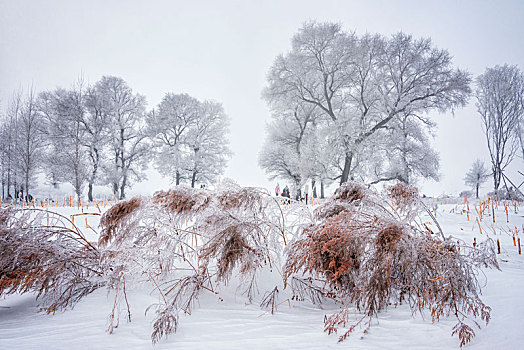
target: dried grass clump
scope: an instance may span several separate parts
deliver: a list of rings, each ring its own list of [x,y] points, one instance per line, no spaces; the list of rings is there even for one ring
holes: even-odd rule
[[[333,196],[333,200],[349,202],[354,202],[362,200],[366,195],[368,191],[363,185],[356,182],[350,181],[352,182],[347,182],[341,185],[335,192]]]
[[[366,202],[368,198],[375,196],[372,192],[357,182],[351,181],[343,184],[337,189],[331,199],[323,204],[315,210],[315,215],[317,219],[321,220],[337,215],[345,210],[360,206],[362,202]]]
[[[205,209],[209,203],[209,197],[205,191],[181,186],[167,191],[159,191],[154,194],[152,200],[153,203],[158,204],[171,211],[179,213],[196,213]]]
[[[262,193],[251,188],[242,188],[236,191],[230,191],[226,190],[219,194],[218,199],[221,206],[224,210],[247,208],[256,209],[257,205],[260,208],[263,196]]]
[[[126,299],[124,285],[137,276],[146,276],[158,294],[160,302],[152,306],[156,314],[152,338],[154,342],[176,330],[181,312],[189,314],[198,295],[204,291],[215,293],[215,287],[231,282],[234,271],[238,271],[240,286],[251,301],[255,295],[257,271],[274,260],[284,239],[282,214],[277,201],[263,199],[267,195],[255,188],[243,188],[230,183],[216,190],[198,190],[181,187],[165,192],[158,192],[149,200],[143,198],[133,214],[122,217],[116,226],[106,220],[101,222],[102,230],[113,232],[101,257],[109,287],[115,294],[115,303],[110,319],[110,331],[116,328],[119,304]]]
[[[407,303],[413,311],[429,310],[434,322],[444,317],[453,316],[457,318],[457,324],[453,332],[459,336],[461,346],[469,342],[474,333],[470,324],[478,325],[474,318],[479,318],[487,323],[490,318],[490,308],[479,299],[480,287],[476,278],[480,262],[498,268],[492,244],[487,244],[479,250],[460,253],[454,239],[431,235],[420,223],[424,220],[407,213],[368,190],[364,195],[333,196],[321,209],[320,222],[304,230],[302,236],[293,242],[288,250],[283,280],[293,288],[310,288],[309,295],[318,299],[328,297],[340,301],[345,306],[338,312],[326,319],[325,329],[329,334],[348,324],[350,328],[340,336],[339,341],[346,339],[353,330],[367,318],[370,324],[371,318],[389,306]],[[414,193],[399,185],[394,192],[401,195],[402,200],[409,198],[410,204],[414,197],[406,195]],[[361,313],[363,317],[350,322],[351,306]],[[353,194],[350,183],[340,192]],[[335,211],[326,209],[344,207],[336,214],[324,215]],[[324,286],[322,293],[317,290],[322,281]],[[294,291],[294,295],[305,295],[303,291]],[[420,209],[419,215],[425,212]]]
[[[399,182],[394,185],[387,188],[386,190],[387,195],[397,207],[401,210],[405,210],[410,207],[419,203],[419,195],[418,190],[415,186],[407,184],[403,182]]]
[[[293,242],[288,252],[289,255],[286,266],[285,275],[286,283],[288,277],[302,270],[314,274],[320,272],[333,287],[340,288],[351,288],[355,286],[351,282],[355,279],[350,275],[360,268],[360,256],[363,251],[363,247],[364,241],[358,237],[349,234],[351,220],[348,220],[348,216],[342,212],[329,218],[324,222],[318,225],[313,226],[304,230],[304,238]]]
[[[88,242],[78,230],[66,228],[65,223],[71,228],[72,223],[66,218],[55,213],[29,209],[17,209],[0,209],[0,296],[16,293],[24,293],[29,292],[36,293],[42,308],[48,313],[74,306],[81,298],[89,294],[104,284],[99,263],[99,253],[92,243]],[[52,226],[44,225],[44,217],[48,212],[51,217]]]
[[[240,271],[243,275],[253,268],[253,257],[246,258],[246,255],[255,253],[255,249],[250,246],[246,238],[242,234],[241,228],[236,226],[231,226],[216,235],[204,245],[200,251],[199,256],[207,262],[216,257],[217,275],[218,280],[224,280],[229,278],[235,266],[240,262],[242,265]]]
[[[387,252],[392,250],[401,238],[404,233],[402,227],[394,224],[389,225],[384,227],[377,233],[376,244],[377,251],[382,252]]]
[[[101,246],[105,246],[115,237],[117,230],[123,227],[123,221],[135,212],[140,206],[142,201],[140,197],[135,197],[130,200],[118,202],[103,214],[100,221],[100,225],[103,229],[101,231],[98,244]]]

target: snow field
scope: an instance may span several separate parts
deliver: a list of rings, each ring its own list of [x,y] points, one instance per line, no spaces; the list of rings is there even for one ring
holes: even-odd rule
[[[338,336],[322,332],[324,317],[338,310],[338,306],[329,302],[320,308],[307,302],[291,300],[289,291],[283,289],[279,274],[267,269],[261,273],[258,285],[260,295],[250,304],[233,281],[227,286],[218,289],[219,295],[204,291],[191,315],[181,317],[178,331],[153,346],[150,339],[154,312],[143,314],[148,306],[158,301],[151,286],[138,279],[128,294],[132,315],[132,323],[125,321],[125,310],[121,310],[120,325],[111,336],[107,333],[108,317],[114,300],[103,287],[84,298],[71,310],[50,315],[39,313],[33,295],[13,295],[0,300],[0,349],[172,349],[246,349],[336,349],[341,348],[364,349],[458,349],[459,340],[450,334],[455,321],[451,319],[432,324],[430,315],[413,315],[406,305],[390,308],[374,319],[368,335],[357,329],[344,343],[337,343]],[[513,241],[513,233],[517,230],[516,238],[521,237],[524,223],[524,205],[508,206],[508,218],[503,201],[495,208],[470,201],[468,218],[466,204],[440,204],[432,207],[446,236],[451,235],[471,246],[475,237],[478,244],[489,237],[500,241],[501,254],[497,256],[501,270],[483,269],[485,275],[477,277],[483,286],[482,300],[492,308],[490,325],[475,330],[476,336],[465,348],[478,349],[520,349],[524,343],[523,324],[520,319],[524,311],[524,255],[520,255]],[[271,290],[276,285],[280,291],[278,302],[282,302],[271,315],[270,309],[258,306],[266,291]],[[85,218],[79,215],[75,222],[89,240],[97,241],[96,233],[85,227]],[[49,208],[67,216],[82,213],[81,209],[71,207]],[[88,215],[87,225],[97,229],[99,216]],[[481,222],[479,209],[481,205],[484,209]],[[496,216],[493,223],[493,210]],[[86,212],[95,212],[89,208]]]

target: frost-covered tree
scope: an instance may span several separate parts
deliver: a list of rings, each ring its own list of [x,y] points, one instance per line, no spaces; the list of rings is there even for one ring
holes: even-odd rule
[[[315,121],[308,126],[308,131],[303,139],[301,143],[302,148],[301,155],[303,160],[302,165],[304,181],[310,178],[312,191],[310,193],[314,198],[318,196],[317,188],[317,184],[320,184],[320,198],[324,198],[324,189],[326,185],[330,185],[336,178],[338,173],[336,165],[341,164],[336,159],[337,153],[333,151],[333,142],[330,131],[322,126],[321,121]]]
[[[432,149],[427,136],[435,125],[431,120],[405,112],[402,116],[391,122],[391,127],[381,133],[376,135],[377,140],[373,140],[369,143],[375,144],[375,148],[372,152],[376,154],[383,153],[383,157],[378,157],[379,161],[374,162],[373,169],[373,173],[369,175],[370,184],[377,183],[383,181],[397,180],[409,184],[414,183],[417,177],[429,178],[438,181],[439,179],[439,158],[437,152]],[[371,159],[375,158],[370,155]]]
[[[85,116],[85,87],[81,80],[72,88],[67,90],[59,88],[52,92],[44,92],[40,94],[40,109],[45,121],[45,131],[48,142],[45,171],[53,182],[57,181],[70,183],[73,187],[76,195],[80,198],[89,174],[87,154],[84,144],[85,132],[82,121]]]
[[[85,111],[81,120],[84,136],[82,140],[84,147],[85,145],[88,158],[88,164],[89,172],[87,180],[88,184],[88,197],[89,201],[94,201],[93,188],[94,185],[101,182],[100,175],[104,153],[103,155],[104,147],[109,139],[109,132],[110,128],[108,124],[110,112],[109,103],[105,103],[106,99],[104,92],[100,84],[87,88],[85,99]]]
[[[259,165],[269,174],[270,179],[281,178],[291,182],[293,186],[293,191],[299,198],[301,195],[301,188],[307,179],[312,177],[314,161],[310,157],[316,155],[314,151],[315,144],[313,125],[318,115],[315,111],[316,107],[309,104],[304,104],[288,105],[286,101],[281,101],[273,105],[273,121],[268,127],[268,136],[259,156]]]
[[[518,148],[518,139],[516,131],[520,120],[524,114],[524,105],[522,101],[524,96],[524,74],[515,66],[504,65],[487,68],[485,72],[477,78],[476,96],[477,100],[477,109],[480,115],[490,154],[494,184],[494,190],[498,190],[504,178],[504,171],[511,162]]]
[[[227,159],[231,153],[229,149],[227,136],[229,132],[229,122],[221,104],[213,101],[206,101],[200,104],[198,117],[189,129],[187,139],[187,146],[189,150],[189,154],[186,171],[187,171],[193,188],[197,182],[202,183],[210,183],[215,181],[218,175],[221,175],[225,169],[227,163]]]
[[[155,158],[156,168],[162,175],[170,177],[174,180],[176,185],[179,185],[186,174],[185,169],[189,168],[189,161],[186,149],[188,142],[188,134],[190,129],[196,122],[199,117],[200,111],[200,104],[198,100],[186,94],[177,94],[167,93],[156,109],[149,114],[148,119],[148,130],[157,154]]]
[[[0,115],[0,171],[2,191],[2,199],[6,199],[6,188],[8,192],[7,180],[9,169],[7,165],[8,161],[9,147],[7,140],[9,134],[6,123],[6,119],[4,115]]]
[[[43,129],[43,119],[38,110],[37,99],[35,91],[32,87],[26,95],[21,104],[19,115],[17,119],[15,151],[16,162],[21,180],[20,192],[27,196],[36,176],[42,161],[44,152],[45,141]]]
[[[149,133],[156,151],[155,164],[161,174],[172,178],[177,186],[185,179],[189,180],[192,187],[197,183],[209,183],[214,181],[218,175],[222,174],[225,169],[227,158],[230,154],[227,137],[229,130],[229,121],[220,103],[209,101],[202,102],[186,94],[177,94],[167,93],[156,109],[149,114],[148,121]]]
[[[476,198],[479,198],[479,189],[482,185],[482,184],[486,182],[489,176],[491,175],[485,165],[481,160],[477,159],[473,164],[471,168],[467,173],[465,177],[465,184],[472,187],[476,190]]]
[[[522,155],[521,156],[524,161],[524,116],[523,114],[519,120],[518,125],[518,126],[516,130],[517,136],[519,142]],[[524,103],[524,97],[523,99],[523,105]]]
[[[143,131],[145,120],[145,98],[139,94],[135,94],[125,81],[121,78],[112,76],[104,76],[95,84],[95,88],[101,94],[102,102],[107,113],[107,123],[109,127],[109,144],[108,157],[104,167],[106,180],[110,184],[114,195],[121,199],[125,198],[125,191],[131,184],[131,180],[139,180],[143,178],[146,165],[148,150],[146,143],[146,135]]]
[[[357,153],[366,148],[365,143],[373,136],[391,125],[392,121],[401,118],[406,111],[417,114],[422,114],[432,110],[443,112],[466,103],[470,92],[470,74],[453,67],[448,51],[435,48],[429,39],[416,39],[401,32],[388,38],[377,35],[358,36],[346,33],[339,24],[310,22],[305,24],[293,38],[291,52],[277,57],[268,74],[268,85],[264,92],[265,99],[271,102],[284,96],[290,96],[301,102],[313,105],[323,112],[326,122],[334,133],[333,152],[337,152],[341,170],[339,177],[341,183],[346,182],[358,168],[354,161],[368,161]]]
[[[15,93],[9,103],[1,126],[2,156],[2,178],[6,189],[4,194],[8,199],[16,196],[18,189],[18,184],[22,183],[20,176],[19,158],[16,153],[17,145],[19,141],[18,126],[18,121],[22,107],[22,92],[20,91]]]

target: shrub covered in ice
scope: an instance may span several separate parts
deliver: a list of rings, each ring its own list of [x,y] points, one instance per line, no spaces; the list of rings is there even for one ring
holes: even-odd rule
[[[458,321],[452,333],[458,333],[462,346],[475,335],[470,323],[477,324],[474,318],[479,317],[488,324],[490,317],[490,308],[483,303],[479,297],[480,288],[476,278],[479,262],[498,268],[492,244],[487,243],[481,249],[461,254],[455,241],[441,234],[436,234],[429,230],[423,220],[422,214],[429,214],[418,198],[418,190],[402,183],[387,189],[384,197],[352,181],[341,186],[330,199],[316,210],[317,222],[304,230],[301,237],[294,241],[287,251],[284,279],[293,289],[298,298],[309,298],[316,303],[327,297],[341,301],[344,306],[341,311],[328,317],[325,322],[325,330],[330,333],[336,332],[339,327],[350,324],[349,329],[338,340],[343,341],[365,318],[369,320],[390,305],[407,303],[413,311],[429,310],[434,322],[445,316],[455,316]],[[351,321],[349,307],[354,307],[363,315],[358,319]]]

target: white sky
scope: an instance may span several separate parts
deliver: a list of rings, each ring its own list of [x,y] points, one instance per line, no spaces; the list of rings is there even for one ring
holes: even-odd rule
[[[468,70],[475,76],[482,73],[486,67],[507,63],[516,64],[524,70],[524,1],[283,1],[14,1],[0,0],[0,110],[4,110],[13,91],[33,85],[39,90],[70,86],[81,73],[91,83],[106,75],[121,76],[136,91],[146,96],[150,109],[158,104],[165,93],[188,93],[200,99],[213,99],[222,103],[231,120],[231,147],[234,153],[225,175],[244,185],[274,187],[257,164],[258,152],[262,145],[269,111],[261,97],[267,71],[278,54],[289,50],[291,38],[306,19],[341,22],[346,29],[362,33],[369,32],[389,35],[401,30],[417,37],[431,37],[437,47],[449,50],[457,66]],[[445,192],[455,194],[464,189],[463,177],[476,157],[488,161],[487,150],[473,98],[468,107],[446,115],[435,115],[439,128],[434,144],[441,157],[442,182],[422,183],[422,191],[430,195],[438,195]],[[135,185],[132,192],[149,192],[159,187],[168,187],[168,183],[152,172],[145,184]],[[515,160],[512,168],[524,170],[523,161]],[[488,182],[485,191],[493,186]]]

